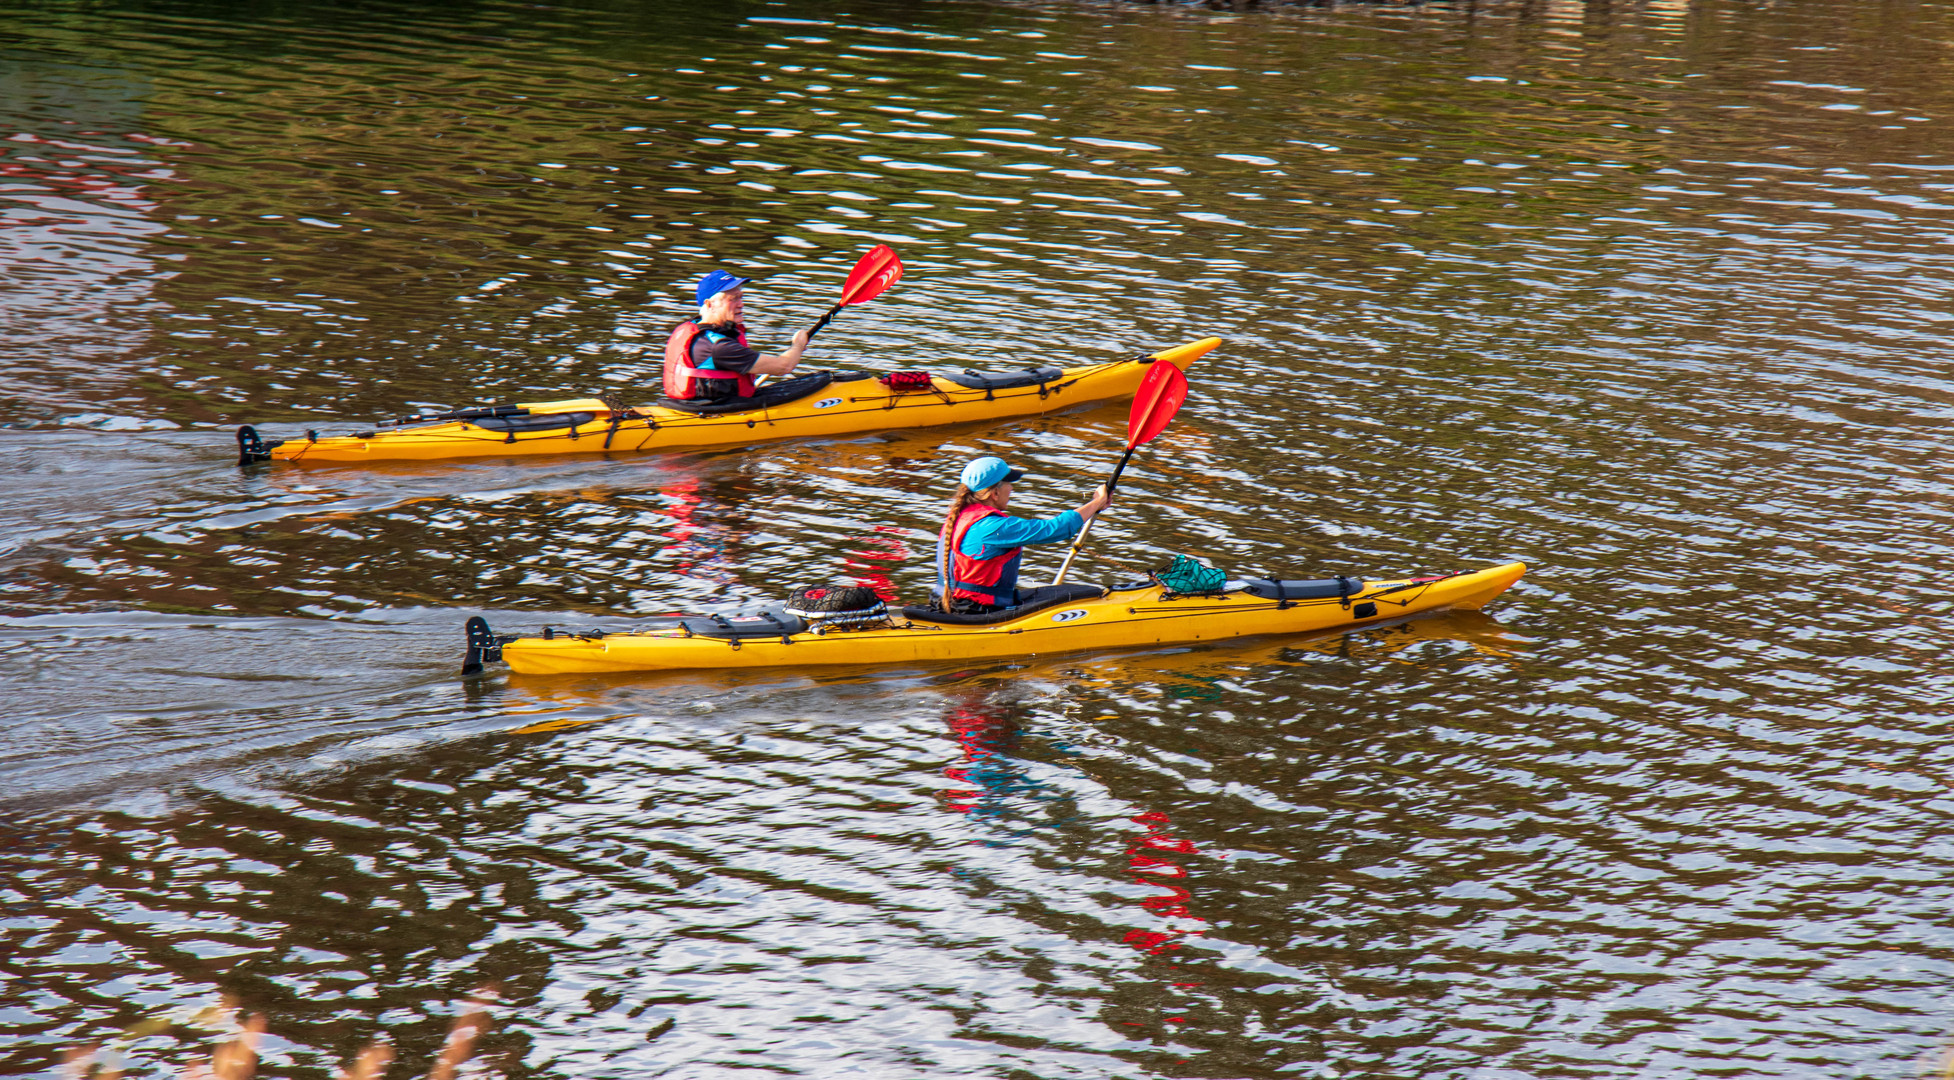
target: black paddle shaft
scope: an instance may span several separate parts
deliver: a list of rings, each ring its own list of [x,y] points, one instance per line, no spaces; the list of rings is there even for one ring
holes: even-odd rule
[[[1117,465],[1111,477],[1106,486],[1107,493],[1109,500],[1117,486],[1120,477],[1138,446],[1129,446]]]
[[[1057,575],[1052,584],[1062,584],[1095,519],[1086,520],[1079,533],[1075,536]],[[1120,476],[1137,448],[1137,444],[1128,447],[1105,486],[1109,505]]]
[[[808,338],[811,343],[814,336],[829,324],[842,309],[844,305],[838,304],[829,309],[808,332]]]

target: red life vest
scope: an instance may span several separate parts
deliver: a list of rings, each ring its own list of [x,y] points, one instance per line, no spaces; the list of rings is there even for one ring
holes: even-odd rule
[[[737,395],[752,396],[755,386],[750,374],[696,368],[692,361],[692,345],[704,331],[697,323],[687,320],[675,328],[667,342],[663,370],[663,385],[666,396],[676,400],[690,400],[699,395],[698,379],[738,380]],[[743,347],[746,343],[744,330],[741,326],[738,339]]]
[[[989,558],[979,559],[964,555],[960,547],[969,529],[978,521],[990,516],[1008,516],[1006,512],[981,503],[971,503],[966,506],[942,536],[950,560],[948,581],[945,587],[944,602],[958,598],[994,606],[1009,606],[1015,598],[1015,588],[998,589],[1005,573],[1022,553],[1022,546],[1011,548]],[[939,572],[943,561],[939,558]]]

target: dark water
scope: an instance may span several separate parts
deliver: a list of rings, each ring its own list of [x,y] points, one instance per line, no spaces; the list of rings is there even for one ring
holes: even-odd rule
[[[319,1078],[378,1033],[424,1064],[455,998],[494,980],[504,1000],[479,1076],[1906,1077],[1932,1065],[1954,1026],[1948,564],[1954,492],[1945,478],[1954,167],[1947,3],[1534,2],[1246,10],[1077,3],[307,4],[158,2],[14,3],[0,24],[0,659],[12,710],[0,747],[0,1074],[42,1071],[64,1046],[103,1040],[143,1076],[188,1059],[236,1006],[271,1018],[270,1073]],[[829,576],[919,593],[930,526],[962,460],[992,450],[1032,469],[1019,500],[1045,512],[1079,498],[1124,434],[1120,405],[1011,425],[706,455],[338,470],[233,467],[228,425],[349,430],[412,406],[639,388],[690,283],[711,265],[751,272],[755,336],[775,347],[829,304],[859,251],[896,245],[909,275],[823,335],[821,361],[873,369],[1093,358],[1220,334],[1181,420],[1140,458],[1126,500],[1096,531],[1088,577],[1120,577],[1188,551],[1237,572],[1401,574],[1524,558],[1537,569],[1494,609],[1349,637],[918,671],[457,680],[462,620],[489,611],[505,629],[750,601]]]

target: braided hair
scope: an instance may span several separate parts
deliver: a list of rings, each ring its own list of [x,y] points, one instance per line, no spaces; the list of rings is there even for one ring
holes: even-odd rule
[[[947,539],[953,529],[958,518],[967,507],[975,503],[983,502],[995,490],[995,485],[974,491],[960,482],[950,502],[940,534]]]

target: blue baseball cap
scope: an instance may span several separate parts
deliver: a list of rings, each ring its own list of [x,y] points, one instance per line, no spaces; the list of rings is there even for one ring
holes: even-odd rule
[[[738,277],[723,270],[713,270],[696,286],[696,302],[702,305],[716,296],[732,289],[742,287],[754,279]]]
[[[984,457],[972,461],[963,468],[959,481],[970,491],[981,491],[1002,482],[1015,482],[1023,477],[1025,471],[1011,468],[1003,459],[995,457]]]

